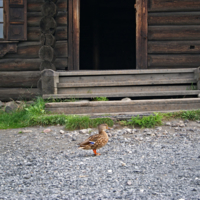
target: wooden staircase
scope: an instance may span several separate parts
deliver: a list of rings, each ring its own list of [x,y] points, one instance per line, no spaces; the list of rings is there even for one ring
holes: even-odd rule
[[[113,101],[97,103],[95,102],[81,103],[74,102],[62,104],[54,104],[55,108],[59,113],[63,112],[67,114],[83,114],[87,112],[92,113],[106,113],[106,106],[109,106],[108,112],[128,112],[131,107],[138,112],[141,111],[157,111],[171,109],[176,110],[176,106],[178,110],[189,109],[196,109],[200,108],[200,99],[193,99],[194,106],[190,105],[190,100],[172,102],[173,100],[169,101],[163,100],[158,100],[159,97],[197,97],[200,93],[200,69],[198,68],[192,69],[173,69],[151,70],[138,70],[92,71],[55,72],[51,70],[44,70],[42,73],[42,80],[41,84],[42,86],[43,98],[72,98],[87,99],[95,97],[121,98],[126,97],[131,97],[134,101],[131,103],[120,102]],[[57,111],[51,109],[53,104],[47,104],[47,106],[51,111],[55,112]],[[142,104],[134,99],[135,97],[143,99]],[[154,105],[151,109],[147,109],[148,105],[151,107],[150,105]],[[156,108],[157,103],[161,105],[160,108]],[[166,102],[170,103],[170,107],[168,108]],[[64,109],[64,107],[71,107],[69,112],[69,109]],[[146,97],[151,98],[151,100],[145,100]],[[85,108],[81,112],[81,106]],[[89,105],[93,107],[93,109],[89,109]],[[185,102],[180,107],[181,102]],[[137,103],[140,109],[137,109]],[[154,101],[155,97],[158,99]]]

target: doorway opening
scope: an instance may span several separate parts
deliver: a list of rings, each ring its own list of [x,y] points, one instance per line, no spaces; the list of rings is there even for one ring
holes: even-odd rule
[[[131,69],[136,69],[136,18],[134,5],[136,1],[130,0],[85,0],[81,1],[80,8],[80,70],[108,70]]]

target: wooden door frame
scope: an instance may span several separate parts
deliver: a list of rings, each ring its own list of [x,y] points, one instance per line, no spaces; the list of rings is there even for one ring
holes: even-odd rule
[[[80,68],[80,35],[80,0],[68,0],[68,54],[68,70],[79,70]],[[136,0],[135,9],[136,7],[136,69],[147,69],[148,61],[147,54],[148,32],[148,0]]]

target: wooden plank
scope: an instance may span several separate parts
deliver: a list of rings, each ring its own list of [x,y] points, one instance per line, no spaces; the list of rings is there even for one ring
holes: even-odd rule
[[[27,6],[28,12],[41,12],[41,7],[44,3],[44,1],[42,0],[27,0]],[[58,0],[56,4],[57,6],[58,11],[66,11],[67,9],[67,0]]]
[[[69,4],[68,11],[68,16],[69,20],[68,25],[69,30],[68,33],[68,44],[69,46],[68,53],[69,51],[68,56],[68,68],[69,70],[73,70],[73,0],[67,0],[69,1],[68,4]]]
[[[32,99],[37,96],[40,95],[39,90],[36,88],[0,88],[0,100],[3,101],[8,101],[12,99],[15,100],[23,100],[28,99],[26,100]]]
[[[69,84],[73,83],[77,83],[82,84],[94,82],[98,83],[109,82],[118,82],[137,81],[142,81],[144,82],[148,80],[155,81],[168,81],[178,79],[193,79],[194,77],[194,72],[188,73],[180,73],[176,72],[178,73],[168,73],[158,74],[139,74],[112,76],[107,75],[101,76],[76,76],[60,77],[59,80],[60,83],[69,83]]]
[[[148,11],[150,12],[155,11],[199,11],[200,3],[200,1],[198,0],[165,0],[150,0],[149,3],[149,7]]]
[[[83,70],[75,71],[59,72],[59,76],[81,76],[83,75],[88,76],[105,75],[123,75],[128,74],[126,75],[140,74],[138,75],[145,74],[161,74],[165,73],[169,74],[178,73],[190,73],[194,72],[195,68],[191,68],[193,69],[172,69],[150,70],[146,69],[148,70],[98,70],[100,71],[92,70]]]
[[[122,93],[139,93],[158,92],[162,91],[161,92],[167,91],[165,92],[176,91],[183,91],[190,90],[191,86],[191,84],[187,84],[189,85],[170,85],[164,86],[166,85],[156,86],[148,86],[150,85],[144,86],[123,86],[119,87],[115,86],[111,87],[112,86],[102,87],[95,87],[89,86],[91,87],[77,88],[58,88],[58,94],[78,95],[87,94],[85,95],[89,94],[93,95],[97,94],[101,96],[103,96],[100,94],[105,94],[110,95]]]
[[[79,54],[80,38],[80,0],[73,0],[73,65],[74,65],[73,69],[75,70],[79,70],[79,62],[80,64],[79,58]]]
[[[169,85],[176,84],[182,84],[195,83],[196,81],[196,79],[177,79],[173,80],[161,80],[143,81],[126,81],[120,82],[122,81],[116,82],[118,81],[112,82],[98,82],[80,83],[58,83],[57,87],[60,88],[67,88],[74,87],[72,88],[79,87],[77,88],[86,87],[91,87],[110,86],[122,86],[145,85],[161,85],[165,84]]]
[[[156,55],[150,54],[148,57],[148,67],[181,67],[179,68],[185,67],[192,68],[196,67],[196,68],[200,66],[200,58],[199,54],[195,55],[189,54],[180,54],[176,55],[172,54],[164,55]]]
[[[62,114],[62,113],[67,114],[86,114],[103,113],[101,114],[110,113],[117,113],[144,112],[151,112],[151,111],[155,112],[159,112],[175,110],[177,111],[180,110],[190,110],[199,109],[200,103],[198,102],[193,103],[193,102],[180,103],[176,103],[176,101],[173,105],[172,103],[168,104],[167,103],[163,101],[164,102],[155,102],[154,104],[148,103],[140,105],[141,104],[129,104],[128,101],[126,105],[117,105],[119,106],[111,105],[101,106],[99,105],[94,107],[89,105],[87,105],[80,107],[69,107],[67,106],[63,108],[47,108],[47,110],[53,113],[57,113]]]
[[[59,58],[63,58],[64,56],[64,58],[68,57],[68,42],[66,41],[57,41],[54,49],[56,57]]]
[[[149,13],[148,16],[148,24],[151,25],[199,25],[200,23],[200,12],[160,12],[156,13]]]
[[[148,17],[147,0],[136,0],[136,68],[139,69],[146,69],[147,67],[147,45],[148,27],[148,20],[147,22]]]
[[[67,26],[61,26],[63,27],[58,27],[56,28],[55,37],[57,41],[60,40],[67,40],[68,38]]]
[[[42,30],[38,27],[28,27],[27,32],[28,36],[28,40],[31,41],[40,41],[41,31]],[[63,27],[57,27],[55,32],[55,36],[56,40],[67,40],[67,27],[65,26],[61,26]]]
[[[163,41],[168,40],[200,40],[200,26],[198,25],[195,26],[193,25],[189,26],[149,26],[148,37],[149,40],[159,40]]]
[[[200,54],[200,41],[149,41],[148,44],[148,53],[152,53],[150,54],[157,53],[181,53],[196,54]]]
[[[90,106],[90,107],[109,106],[118,106],[137,105],[145,105],[149,104],[150,105],[164,104],[183,104],[181,103],[188,104],[186,103],[190,104],[195,103],[193,104],[200,103],[200,99],[196,98],[180,98],[178,99],[159,99],[141,100],[132,100],[127,102],[123,101],[116,101],[118,100],[110,101],[98,101],[80,102],[61,102],[45,103],[45,107],[48,108],[58,108],[75,107]]]
[[[28,27],[38,27],[40,26],[40,22],[42,18],[42,13],[40,12],[28,12],[27,15],[27,23]],[[57,25],[58,26],[66,26],[67,24],[67,12],[65,11],[61,11],[63,12],[58,12],[58,13],[55,18]]]
[[[39,70],[40,65],[41,61],[40,59],[8,59],[4,58],[6,59],[0,59],[0,71],[30,71]]]
[[[39,80],[40,76],[40,72],[32,71],[28,72],[0,72],[0,87],[4,87],[7,88],[12,87],[10,88],[24,87],[28,87],[32,88],[37,87],[37,81]]]
[[[103,96],[106,97],[145,97],[162,96],[185,96],[196,95],[200,94],[200,90],[186,90],[182,91],[174,91],[150,92],[141,92],[131,93],[112,93],[114,94],[109,93],[105,93],[87,94],[75,94],[71,95],[67,94],[57,94],[55,95],[51,94],[47,95],[43,95],[43,98],[47,99],[48,98],[90,98]]]
[[[55,59],[54,64],[57,70],[67,70],[68,66],[68,58],[56,58],[56,61]]]

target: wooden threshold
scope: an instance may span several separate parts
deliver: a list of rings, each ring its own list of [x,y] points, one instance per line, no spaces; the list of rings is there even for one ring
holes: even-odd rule
[[[179,84],[185,84],[190,83],[188,84],[194,83],[197,81],[194,79],[177,79],[175,80],[159,80],[143,81],[145,80],[137,81],[120,81],[104,82],[100,82],[78,83],[59,83],[58,82],[57,87],[60,88],[80,87],[93,87],[110,86],[123,86],[140,85],[161,85],[168,84],[166,85]]]
[[[200,90],[188,90],[184,91],[186,90],[182,91],[167,91],[149,92],[145,92],[127,93],[104,93],[90,94],[92,93],[86,94],[51,94],[47,94],[43,95],[43,98],[47,99],[48,98],[85,98],[102,97],[100,96],[109,97],[143,97],[160,96],[181,96],[196,95],[200,94]]]
[[[101,70],[97,71],[91,70],[93,71],[89,70],[70,71],[64,72],[55,72],[60,76],[79,76],[84,75],[88,76],[95,75],[116,75],[133,74],[156,74],[173,73],[190,73],[195,72],[193,71],[197,69],[195,68],[186,68],[184,69],[165,69],[159,70],[161,69],[142,70]]]
[[[46,108],[46,110],[53,112],[51,113],[78,114],[90,114],[99,113],[103,114],[118,113],[118,114],[122,113],[147,112],[165,112],[171,110],[188,110],[199,109],[200,107],[200,99],[198,98],[184,98],[186,99],[180,98],[182,99],[175,99],[141,100],[136,100],[124,102],[125,101],[106,101],[100,102],[102,101],[95,102],[97,101],[87,102],[74,102],[52,103],[47,103],[45,104]]]

